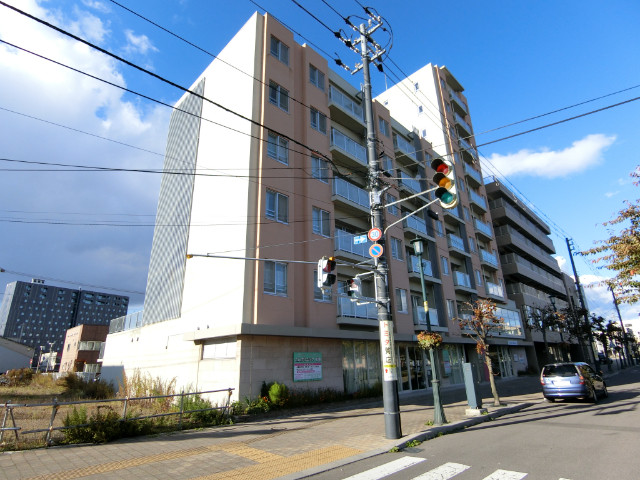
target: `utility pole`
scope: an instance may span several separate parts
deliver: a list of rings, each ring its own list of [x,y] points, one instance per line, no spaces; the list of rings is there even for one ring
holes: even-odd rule
[[[344,38],[340,38],[348,47],[361,55],[361,64],[357,65],[352,73],[363,70],[364,82],[363,86],[367,149],[368,179],[367,185],[370,199],[371,228],[384,232],[383,203],[382,196],[385,190],[381,187],[379,162],[376,150],[377,141],[374,127],[370,71],[370,63],[378,60],[386,51],[370,37],[382,24],[382,18],[369,13],[369,20],[367,24],[362,24],[358,27],[350,24],[359,35],[359,39],[353,42]],[[391,318],[387,279],[388,269],[386,259],[384,234],[379,242],[382,248],[380,256],[373,258],[374,268],[373,269],[382,362],[382,377],[385,429],[386,439],[397,439],[402,436],[399,406],[397,364],[394,340],[394,324]],[[360,43],[360,52],[355,48]],[[368,49],[371,43],[372,50]]]
[[[579,299],[584,315],[584,322],[587,329],[589,341],[589,350],[590,354],[597,371],[599,368],[599,361],[594,353],[593,346],[594,342],[591,322],[589,320],[588,315],[583,296],[582,289],[573,258],[573,247],[569,238],[565,237],[566,242],[570,256],[570,259],[573,271]]]

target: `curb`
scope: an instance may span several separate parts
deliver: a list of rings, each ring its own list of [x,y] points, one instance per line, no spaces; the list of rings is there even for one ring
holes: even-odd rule
[[[426,431],[406,436],[401,439],[391,440],[387,446],[364,452],[360,454],[295,473],[286,475],[278,478],[278,480],[299,480],[365,459],[387,453],[395,447],[401,450],[409,442],[416,440],[422,442],[435,438],[441,435],[465,429],[465,428],[487,422],[509,414],[514,413],[534,405],[534,403],[528,402],[498,408],[485,415],[474,417],[444,425],[430,428]]]

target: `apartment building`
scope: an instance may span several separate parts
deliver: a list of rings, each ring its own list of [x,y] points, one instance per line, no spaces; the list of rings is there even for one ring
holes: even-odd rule
[[[163,175],[142,321],[127,330],[127,318],[113,323],[103,353],[103,378],[137,368],[155,377],[176,378],[179,384],[205,389],[234,388],[236,397],[256,396],[263,382],[280,381],[292,386],[333,388],[353,392],[381,381],[381,357],[372,277],[363,276],[363,300],[354,303],[346,294],[346,280],[370,270],[369,242],[361,238],[371,228],[362,93],[330,68],[326,60],[307,45],[297,45],[291,32],[269,15],[254,14],[190,88],[199,96],[187,94],[179,101],[170,121],[165,169],[189,171],[189,175]],[[444,383],[460,383],[462,362],[473,362],[482,375],[473,340],[462,333],[455,318],[469,314],[464,305],[479,297],[497,300],[507,326],[495,343],[502,375],[509,376],[526,367],[527,344],[518,311],[506,296],[476,152],[464,137],[473,134],[461,87],[445,67],[427,66],[420,75],[433,88],[425,91],[447,120],[437,135],[419,129],[395,104],[394,89],[374,101],[374,116],[386,203],[403,200],[385,208],[386,237],[382,243],[387,255],[390,310],[394,323],[400,392],[429,388],[427,356],[417,347],[416,334],[426,329],[427,322],[444,337],[447,347],[441,351]],[[434,198],[431,193],[409,198],[426,190],[433,172],[429,161],[439,154],[454,158],[461,200],[458,208],[444,211],[438,206],[417,211]],[[338,261],[337,282],[331,290],[318,289],[316,263],[322,256],[334,256]],[[418,237],[426,244],[423,260],[430,309],[427,316],[423,310],[418,259],[410,243]]]
[[[83,324],[109,325],[110,321],[127,313],[129,297],[94,291],[73,289],[47,285],[42,279],[34,279],[30,282],[15,281],[7,284],[0,309],[0,336],[12,339],[37,350],[40,354],[47,350],[59,351],[62,347],[67,329]]]
[[[98,361],[99,353],[108,333],[109,329],[109,325],[79,325],[75,327],[67,330],[63,346],[59,371],[62,372],[82,372],[94,375],[99,373],[100,367]]]
[[[545,357],[543,335],[541,331],[531,328],[530,322],[532,314],[545,307],[561,310],[569,306],[579,308],[578,294],[573,279],[562,272],[556,260],[551,256],[557,252],[550,236],[550,227],[503,184],[495,178],[488,178],[485,187],[489,200],[489,206],[500,257],[500,261],[505,280],[507,295],[513,300],[520,311],[525,322],[527,338],[533,342],[533,347],[528,348],[529,364],[539,368],[545,358],[569,359],[582,359],[582,353],[574,339],[571,343],[568,333],[559,328],[545,332],[549,351]]]

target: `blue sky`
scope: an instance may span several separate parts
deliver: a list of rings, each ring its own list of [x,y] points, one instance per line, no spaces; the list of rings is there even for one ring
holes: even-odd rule
[[[427,63],[446,65],[465,87],[478,145],[639,97],[640,73],[640,5],[635,1],[536,1],[522,2],[462,0],[458,2],[359,2],[375,8],[393,30],[392,60],[409,75]],[[0,180],[0,266],[8,271],[0,275],[0,291],[6,283],[34,276],[87,289],[112,286],[131,296],[133,307],[142,305],[160,177],[149,173],[8,171],[35,167],[2,160]],[[132,168],[161,168],[170,110],[0,44],[0,147],[3,159]],[[570,236],[580,250],[609,235],[601,224],[623,207],[623,201],[639,197],[628,175],[639,163],[637,153],[639,100],[480,148],[486,175],[495,175],[514,189],[552,226],[554,243],[565,269],[568,256],[564,238]],[[97,44],[182,85],[189,86],[212,59],[209,55],[182,42],[108,0],[7,0],[12,4]],[[181,92],[87,48],[0,5],[0,38],[171,104],[180,97]],[[122,4],[209,52],[217,54],[255,10],[264,11],[251,2],[122,0]],[[306,38],[297,38],[352,65],[358,60],[330,32],[289,0],[263,0],[256,2]],[[300,2],[333,30],[346,27],[342,19],[322,1]],[[616,319],[609,292],[589,288],[587,297],[594,312]],[[607,273],[579,257],[575,259],[583,282],[588,283]],[[326,1],[343,15],[362,16],[362,9],[355,0]],[[627,91],[506,128],[499,127],[626,89]],[[395,81],[373,71],[374,96]],[[622,308],[624,320],[638,319],[639,306]],[[356,86],[362,77],[345,75]],[[402,74],[392,63],[389,70]]]

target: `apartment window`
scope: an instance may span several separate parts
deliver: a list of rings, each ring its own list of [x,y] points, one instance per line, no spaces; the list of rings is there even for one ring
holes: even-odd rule
[[[272,220],[275,220],[281,223],[288,223],[288,197],[280,193],[271,190],[267,190],[266,195],[267,195],[266,202],[266,217]]]
[[[384,154],[381,158],[381,167],[383,171],[383,173],[387,173],[391,174],[393,170],[393,165],[392,160],[388,155]]]
[[[317,269],[313,271],[314,279],[313,283],[314,287],[314,300],[318,301],[331,302],[332,300],[332,291],[330,288],[322,289],[318,287],[317,276]]]
[[[470,221],[470,214],[469,209],[465,206],[463,206],[463,212],[464,218],[466,221]]]
[[[436,231],[439,237],[440,236],[444,236],[444,231],[442,222],[439,220],[435,220]]]
[[[326,116],[317,110],[312,107],[310,111],[311,115],[311,127],[316,130],[322,132],[320,133],[327,134]]]
[[[268,134],[268,139],[267,152],[268,156],[288,166],[288,140],[280,136],[270,132]]]
[[[315,67],[313,65],[309,65],[310,78],[310,82],[324,92],[325,89],[325,75]]]
[[[408,313],[407,292],[405,289],[396,288],[395,292],[396,296],[396,311],[399,313]]]
[[[442,271],[443,275],[449,275],[449,263],[447,258],[443,256],[441,258],[442,267]]]
[[[392,257],[398,260],[402,261],[404,260],[403,249],[403,244],[401,240],[393,237],[391,237],[391,247]]]
[[[416,82],[414,85],[414,86],[416,93],[419,89],[419,83]]]
[[[482,274],[480,270],[475,270],[476,278],[476,282],[478,286],[481,286],[483,283],[483,278]]]
[[[447,310],[449,318],[452,319],[457,316],[456,314],[455,301],[453,300],[447,300]]]
[[[461,191],[465,191],[465,183],[463,179],[459,177],[458,178],[458,189]]]
[[[313,233],[328,237],[330,236],[330,216],[329,212],[323,210],[316,207],[313,207],[312,215]]]
[[[469,249],[471,252],[475,252],[476,250],[475,240],[472,236],[468,237],[469,243]]]
[[[274,295],[287,296],[287,264],[285,263],[269,261],[264,261],[264,292],[270,294]]]
[[[271,54],[277,58],[286,65],[289,65],[289,47],[282,43],[280,40],[273,36],[271,36]]]
[[[399,209],[398,204],[394,204],[396,205],[389,205],[387,208],[387,212],[395,216],[399,216]],[[389,204],[397,201],[398,200],[394,195],[387,193],[386,196],[386,200],[387,204]]]
[[[274,82],[270,80],[269,87],[269,102],[277,106],[286,112],[290,111],[289,110],[289,93],[286,89]]]
[[[313,156],[311,157],[312,169],[312,177],[317,179],[325,183],[328,183],[328,173],[329,171],[328,162],[318,157]]]
[[[379,132],[388,137],[390,137],[391,132],[389,123],[386,120],[381,117],[379,117]]]
[[[422,137],[425,138],[427,137],[427,131],[428,130],[424,129],[422,131]]]
[[[424,106],[420,105],[418,107],[418,113],[421,114],[423,113],[423,107]]]

